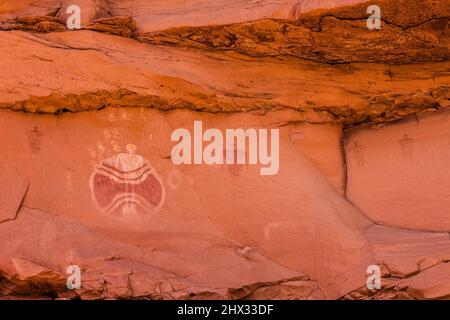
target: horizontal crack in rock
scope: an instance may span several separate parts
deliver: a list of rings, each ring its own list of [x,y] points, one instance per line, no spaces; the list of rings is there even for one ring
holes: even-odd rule
[[[45,33],[54,32],[60,32],[67,31],[66,23],[63,20],[56,17],[48,16],[28,16],[4,21],[0,21],[0,30],[5,31],[19,30],[21,31]],[[116,16],[118,17],[104,18],[95,20],[86,27],[81,28],[85,30],[91,30],[129,38],[131,38],[135,35],[136,27],[134,20],[130,17]]]
[[[379,96],[370,96],[364,97],[368,102],[368,107],[363,109],[354,109],[350,106],[334,107],[310,105],[295,109],[277,104],[269,105],[255,104],[254,109],[242,108],[221,100],[215,96],[214,97],[204,96],[202,102],[195,102],[176,98],[172,100],[154,95],[141,95],[135,92],[124,89],[113,91],[100,91],[77,94],[54,94],[43,97],[33,97],[27,100],[10,103],[0,103],[0,108],[7,109],[14,111],[41,114],[60,114],[68,112],[80,112],[101,110],[107,107],[134,108],[150,108],[165,111],[176,109],[186,109],[194,111],[213,113],[232,113],[258,111],[265,113],[271,111],[287,109],[301,112],[310,111],[329,115],[327,123],[343,124],[346,129],[364,125],[375,125],[397,121],[427,111],[434,111],[446,108],[450,100],[450,93],[449,86],[442,86],[427,92],[420,92],[413,94],[387,94]]]

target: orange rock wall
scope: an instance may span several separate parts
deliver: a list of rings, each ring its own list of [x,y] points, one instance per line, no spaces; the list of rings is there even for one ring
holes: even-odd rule
[[[72,1],[0,1],[0,243],[0,299],[30,298],[139,299],[441,299],[450,297],[448,281],[450,255],[448,185],[450,73],[449,4],[445,1],[386,0],[369,2],[355,0],[209,1],[80,0],[76,3],[81,9],[81,30],[66,30],[67,10]],[[203,131],[252,130],[279,132],[279,140],[271,140],[268,147],[276,147],[277,171],[272,175],[261,175],[264,163],[175,164],[173,133],[181,127],[192,133],[199,120]],[[382,10],[380,31],[367,28],[367,6],[377,4]],[[72,290],[66,286],[67,266],[80,266],[83,286]],[[374,290],[367,289],[367,267],[380,266],[382,288]],[[230,149],[235,157],[251,158],[252,144],[246,150]],[[261,152],[261,138],[254,147]]]

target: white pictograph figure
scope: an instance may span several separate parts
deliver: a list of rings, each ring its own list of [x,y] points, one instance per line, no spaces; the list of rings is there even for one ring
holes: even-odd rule
[[[115,156],[105,160],[96,168],[91,176],[90,185],[93,198],[99,210],[107,214],[123,217],[134,217],[143,216],[154,213],[161,207],[164,199],[164,187],[157,173],[141,155],[136,154],[136,146],[129,143],[126,147],[127,153],[120,153]]]

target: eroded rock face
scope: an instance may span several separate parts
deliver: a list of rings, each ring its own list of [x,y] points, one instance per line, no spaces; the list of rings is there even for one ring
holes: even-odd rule
[[[68,1],[24,1],[0,2],[0,180],[0,242],[8,244],[0,250],[0,298],[72,298],[93,299],[116,298],[172,299],[438,299],[450,297],[448,285],[444,284],[450,258],[449,224],[447,220],[447,144],[449,93],[449,8],[445,1],[376,1],[382,10],[382,30],[367,29],[367,4],[357,0],[339,1],[144,1],[80,0],[82,30],[68,31],[66,25]],[[212,129],[226,136],[227,130],[256,130],[259,140],[243,149],[220,144],[213,155],[231,153],[233,163],[176,164],[174,131],[181,128],[193,134],[190,156],[196,159],[196,123],[201,123],[202,133]],[[253,145],[261,153],[261,131],[278,133],[267,147],[276,163],[272,174],[262,175],[268,163],[237,163],[237,158],[252,159]],[[367,266],[381,266],[382,289],[367,290]],[[82,286],[73,290],[66,286],[67,268],[74,265],[81,268]]]
[[[446,112],[425,114],[403,122],[379,128],[359,130],[350,136],[346,143],[346,154],[348,175],[347,194],[350,201],[371,219],[379,223],[414,229],[418,229],[434,231],[450,231],[447,191],[449,154],[448,146],[450,133],[449,128],[450,114]]]
[[[169,142],[172,128],[193,128],[193,120],[202,120],[204,129],[246,128],[252,123],[267,128],[284,122],[285,115],[216,115],[200,114],[190,111],[179,111],[168,113],[147,109],[132,109],[109,108],[95,113],[82,113],[40,117],[7,111],[1,113],[4,130],[0,139],[6,154],[16,155],[14,163],[31,181],[23,206],[43,210],[119,236],[122,242],[142,237],[146,244],[159,250],[160,239],[171,234],[189,238],[223,238],[241,244],[252,252],[263,252],[281,265],[297,270],[302,270],[312,277],[333,283],[332,279],[345,271],[365,265],[368,255],[363,249],[366,244],[361,232],[370,222],[364,218],[345,201],[328,180],[314,165],[333,161],[327,154],[317,159],[319,152],[306,148],[301,153],[291,139],[298,143],[298,126],[284,126],[280,133],[280,172],[275,176],[260,176],[260,169],[252,165],[188,165],[174,166],[170,158],[172,146]],[[329,133],[328,125],[317,125],[316,132],[305,131],[300,139],[313,141]],[[27,133],[39,132],[39,139],[30,143]],[[137,204],[124,202],[129,196],[138,199]],[[337,153],[333,158],[342,165],[341,154]],[[339,146],[338,132],[335,139],[335,149]],[[323,238],[321,242],[313,241],[316,237]],[[280,184],[289,193],[279,190]],[[180,243],[180,251],[187,243]]]
[[[3,195],[1,199],[1,206],[2,208],[0,216],[0,222],[2,222],[16,218],[17,211],[19,210],[28,187],[28,183],[27,179],[19,174],[16,169],[13,162],[11,162],[3,153],[0,160],[1,166],[1,174],[0,178],[2,182],[1,187],[1,192]]]

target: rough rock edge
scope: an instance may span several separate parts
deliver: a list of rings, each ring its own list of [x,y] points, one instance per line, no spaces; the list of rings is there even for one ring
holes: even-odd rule
[[[182,27],[140,35],[138,40],[151,44],[194,48],[206,50],[234,51],[251,57],[288,56],[329,64],[368,63],[403,64],[423,62],[437,62],[450,60],[450,49],[447,44],[449,17],[428,18],[417,22],[416,26],[405,28],[385,21],[386,25],[380,32],[371,34],[371,40],[365,39],[370,32],[366,26],[366,17],[341,18],[336,15],[324,14],[317,26],[310,26],[302,20],[296,22],[285,20],[267,19],[253,22],[221,26],[203,27]],[[323,23],[327,25],[326,29],[322,28]],[[350,33],[352,41],[348,40]],[[307,21],[308,14],[304,18]]]
[[[270,282],[260,282],[244,285],[239,288],[216,288],[194,287],[186,289],[174,291],[156,290],[154,292],[143,295],[134,295],[131,283],[128,280],[128,287],[124,288],[120,287],[114,288],[108,276],[101,274],[96,274],[95,281],[91,281],[83,282],[81,289],[69,290],[66,285],[67,278],[62,274],[56,271],[47,269],[29,276],[23,277],[0,270],[0,300],[5,299],[31,298],[36,299],[116,299],[167,300],[191,300],[208,299],[231,300],[254,299],[264,299],[268,298],[256,293],[264,290],[275,291],[270,295],[283,294],[283,286],[291,286],[295,287],[295,283],[299,282],[303,284],[310,283],[311,288],[304,289],[300,285],[299,296],[291,296],[288,298],[298,299],[302,299],[310,297],[323,297],[315,282],[304,276]],[[161,283],[161,288],[165,287],[171,288],[170,282],[166,287]],[[122,275],[129,278],[133,275]],[[287,298],[283,296],[279,298]]]
[[[345,64],[358,62],[399,64],[446,61],[450,59],[449,32],[450,10],[445,0],[434,1],[432,5],[422,1],[400,0],[375,1],[383,9],[382,18],[384,25],[380,31],[369,31],[366,26],[367,12],[367,3],[358,4],[330,10],[318,10],[298,16],[297,20],[263,19],[249,22],[226,25],[193,27],[178,27],[150,33],[138,34],[134,20],[130,17],[110,17],[94,20],[86,29],[127,37],[151,44],[185,47],[208,50],[230,50],[254,57],[260,57],[284,55],[331,64]],[[4,21],[0,21],[0,30],[19,30],[31,32],[45,32],[66,31],[64,20],[51,16],[31,16]],[[350,42],[347,34],[353,34]],[[340,48],[338,52],[333,48]]]
[[[441,259],[423,269],[420,269],[420,261],[418,264],[419,271],[406,275],[397,274],[394,269],[390,270],[390,267],[386,263],[381,263],[382,275],[382,288],[379,290],[371,290],[364,286],[347,294],[340,299],[343,300],[421,300],[450,300],[450,292],[437,298],[428,299],[417,289],[404,283],[404,279],[412,279],[423,272],[439,265],[450,263],[450,260],[446,259]]]
[[[58,18],[50,16],[28,16],[4,21],[0,21],[0,30],[7,31],[19,30],[19,31],[44,33],[55,32],[64,32],[68,30],[64,21]],[[136,31],[136,26],[134,20],[130,17],[116,16],[118,17],[96,19],[86,27],[81,28],[81,30],[91,30],[110,34],[129,38],[133,38]]]
[[[163,111],[168,111],[176,109],[187,109],[193,111],[216,113],[230,113],[260,111],[264,114],[269,111],[273,111],[286,109],[293,110],[287,106],[262,101],[255,103],[253,108],[240,108],[220,99],[216,96],[203,96],[202,104],[176,98],[170,100],[154,95],[142,95],[126,89],[120,89],[115,91],[100,91],[77,94],[54,94],[44,97],[33,97],[27,100],[10,103],[0,103],[0,108],[14,111],[41,114],[53,114],[58,115],[68,112],[81,112],[101,110],[107,107],[151,108]],[[370,108],[362,110],[355,110],[350,107],[343,108],[331,107],[309,107],[294,109],[299,112],[313,111],[328,116],[329,121],[321,121],[320,123],[342,124],[345,129],[363,125],[377,125],[396,121],[425,112],[442,110],[448,107],[450,99],[448,86],[442,86],[431,91],[401,96],[395,94],[373,97],[366,97]]]

